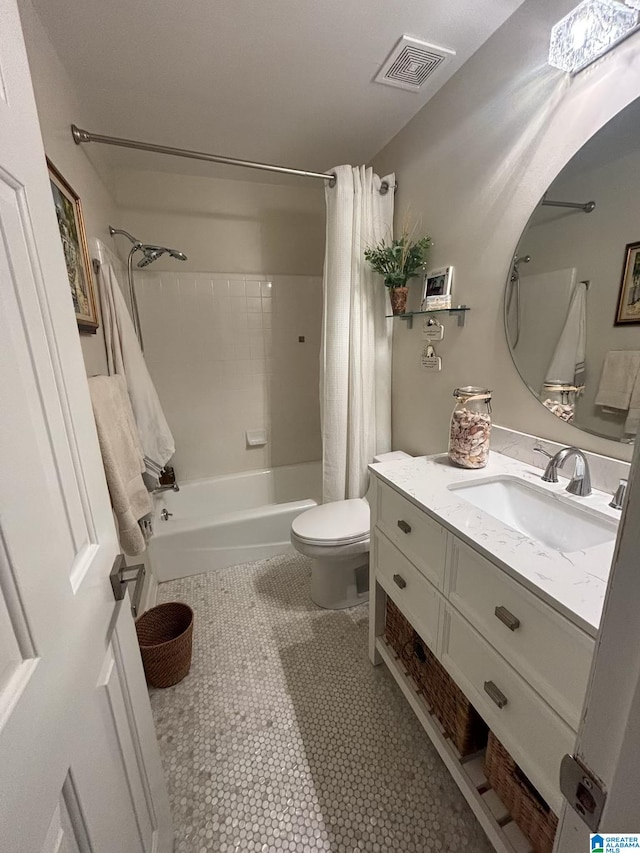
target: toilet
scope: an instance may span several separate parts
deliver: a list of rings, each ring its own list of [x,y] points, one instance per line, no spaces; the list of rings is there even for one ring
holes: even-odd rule
[[[311,599],[319,606],[328,609],[342,609],[367,601],[369,596],[370,509],[366,497],[322,504],[306,511],[294,519],[291,529],[291,543],[298,552],[312,559],[311,584]],[[376,455],[373,461],[380,462],[412,458],[402,450]]]

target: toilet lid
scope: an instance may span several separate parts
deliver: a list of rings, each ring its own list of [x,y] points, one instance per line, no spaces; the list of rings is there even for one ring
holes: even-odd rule
[[[301,540],[310,544],[327,545],[350,544],[365,540],[369,538],[370,514],[369,505],[363,498],[331,502],[308,510],[295,518],[292,524],[292,533]]]

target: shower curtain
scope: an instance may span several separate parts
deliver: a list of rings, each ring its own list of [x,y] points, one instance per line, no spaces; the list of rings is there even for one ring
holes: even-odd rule
[[[391,313],[388,294],[381,278],[372,272],[364,258],[364,249],[392,235],[394,199],[393,189],[383,195],[379,192],[382,179],[392,186],[396,183],[394,174],[381,179],[369,168],[341,166],[335,169],[337,185],[325,188],[327,208],[326,245],[323,285],[323,320],[320,375],[320,392],[323,448],[323,501],[327,502],[364,496],[367,486],[367,466],[374,454],[389,451],[391,442],[391,321],[384,316]]]

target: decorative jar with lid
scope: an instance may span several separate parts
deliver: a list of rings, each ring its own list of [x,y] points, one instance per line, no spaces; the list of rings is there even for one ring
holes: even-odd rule
[[[463,468],[475,469],[485,467],[488,461],[491,429],[491,405],[492,393],[489,389],[473,386],[467,386],[453,390],[453,396],[457,399],[451,420],[448,456],[451,462]]]
[[[575,414],[576,399],[581,389],[572,384],[560,382],[549,381],[544,383],[542,392],[543,400],[543,405],[549,409],[556,416],[564,421],[569,423],[573,422]]]

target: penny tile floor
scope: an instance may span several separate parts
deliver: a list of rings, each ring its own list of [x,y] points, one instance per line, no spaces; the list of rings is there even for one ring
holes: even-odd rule
[[[177,853],[258,853],[326,851],[330,853],[408,853],[430,851],[468,851],[488,853],[492,847],[384,665],[372,668],[367,655],[367,605],[344,611],[325,611],[309,601],[310,563],[304,556],[287,555],[162,584],[158,601],[182,600],[195,610],[193,664],[188,678],[171,689],[151,691],[151,700],[173,812]]]

